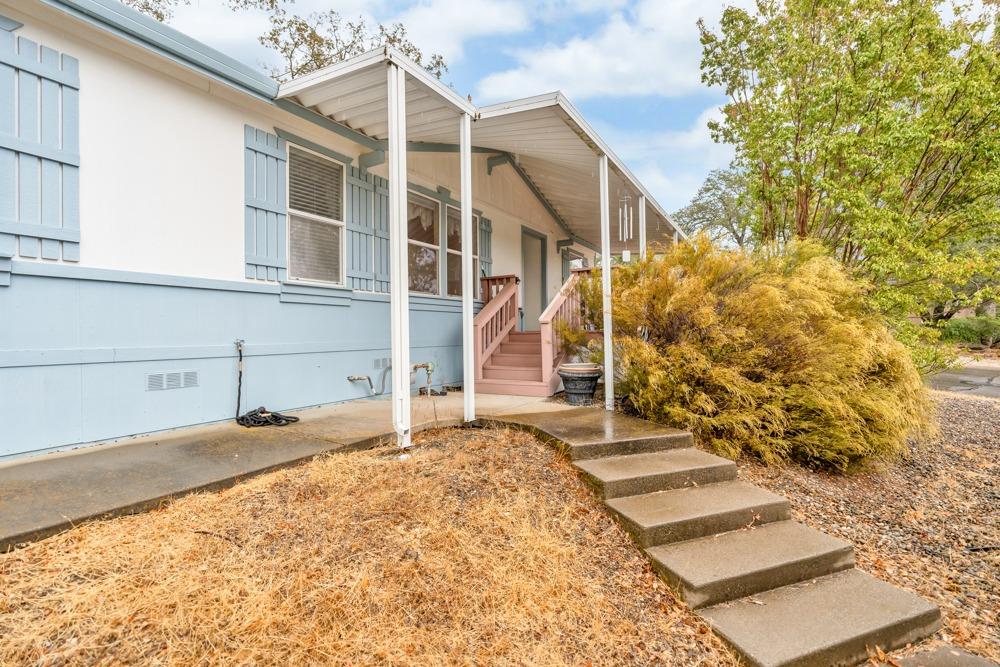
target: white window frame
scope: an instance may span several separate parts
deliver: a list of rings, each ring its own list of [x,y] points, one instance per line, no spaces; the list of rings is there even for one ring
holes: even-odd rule
[[[458,213],[459,219],[461,221],[461,207],[450,204],[446,204],[444,217],[445,225],[444,235],[445,241],[445,276],[447,277],[447,255],[452,254],[461,257],[463,251],[447,248],[447,238],[448,210],[451,209]],[[472,221],[476,243],[477,247],[473,248],[473,265],[475,269],[479,269],[479,236],[481,232],[479,228],[480,222],[480,214],[473,212],[472,217]],[[442,291],[442,295],[447,298],[456,299],[461,299],[463,295],[453,295],[448,293],[447,279],[446,279]],[[474,291],[478,284],[479,278],[474,270],[473,281]]]
[[[442,202],[422,194],[412,189],[408,189],[407,194],[407,203],[411,195],[432,205],[437,208],[438,226],[438,245],[429,244],[425,242],[410,239],[407,230],[407,258],[409,253],[408,249],[410,244],[428,248],[437,251],[437,259],[436,274],[438,283],[439,283],[437,292],[426,292],[409,289],[410,294],[429,296],[441,296],[443,292],[446,293],[447,287],[441,284],[442,254],[441,239],[442,241]],[[444,225],[446,225],[446,218],[444,218]]]
[[[348,165],[321,153],[295,143],[287,141],[286,167],[287,209],[286,240],[288,267],[287,272],[288,280],[298,283],[308,285],[346,287],[347,251],[348,240],[346,222],[297,210],[291,206],[291,150],[293,149],[308,153],[324,160],[341,166],[342,172],[341,217],[346,218],[347,198]],[[338,227],[341,231],[340,256],[340,273],[339,280],[335,282],[309,278],[300,278],[292,275],[291,238],[292,216],[304,218]]]

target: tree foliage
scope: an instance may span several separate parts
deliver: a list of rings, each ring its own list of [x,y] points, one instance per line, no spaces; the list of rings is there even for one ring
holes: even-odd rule
[[[671,246],[660,256],[616,267],[613,276],[616,392],[628,408],[647,419],[693,430],[701,441],[729,457],[750,453],[767,462],[795,461],[810,466],[845,470],[873,461],[891,458],[904,450],[907,439],[929,430],[931,410],[927,392],[906,348],[895,340],[865,297],[867,286],[854,278],[815,242],[793,243],[779,253],[768,247],[755,254],[722,250],[703,235],[688,243]],[[582,295],[588,315],[600,321],[601,291],[599,274],[583,281]]]
[[[281,55],[285,65],[274,73],[279,78],[293,78],[383,46],[395,47],[438,79],[448,70],[442,55],[432,54],[425,63],[423,51],[407,38],[406,28],[401,23],[370,25],[360,16],[356,21],[346,20],[337,12],[332,10],[311,14],[305,17],[289,13],[280,7],[272,13],[270,29],[259,38],[260,43]]]
[[[737,168],[711,171],[690,204],[673,214],[673,219],[690,233],[705,232],[711,239],[728,247],[749,248],[753,242],[753,231],[751,226],[750,203],[747,193],[747,184],[745,175]]]
[[[257,39],[262,45],[275,51],[282,59],[283,65],[273,69],[272,74],[279,79],[293,78],[382,46],[393,46],[437,78],[441,78],[448,68],[443,56],[434,53],[425,58],[423,51],[408,38],[406,28],[400,23],[371,25],[362,16],[353,21],[332,10],[301,16],[287,11],[284,6],[293,0],[222,0],[226,6],[235,11],[259,10],[267,12],[269,19],[269,29]],[[168,21],[177,7],[190,5],[190,0],[122,0],[125,4],[162,22]]]
[[[921,312],[931,303],[950,301],[957,290],[1000,266],[1000,255],[982,240],[1000,227],[1000,37],[995,29],[997,11],[989,6],[978,17],[959,5],[951,17],[940,2],[929,0],[758,0],[755,13],[728,6],[716,33],[701,24],[703,82],[724,88],[729,98],[722,121],[710,124],[715,140],[735,145],[737,166],[748,174],[752,224],[758,240],[780,244],[805,237],[819,240],[846,265],[872,281],[874,304],[900,317]],[[975,292],[964,299],[974,301],[982,295]]]

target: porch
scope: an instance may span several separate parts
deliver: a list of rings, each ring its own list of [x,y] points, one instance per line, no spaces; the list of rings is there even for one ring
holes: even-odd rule
[[[643,255],[648,247],[677,241],[681,234],[647,190],[560,92],[477,108],[391,47],[353,58],[280,85],[278,97],[284,106],[328,118],[330,131],[345,135],[372,150],[358,159],[359,172],[371,171],[387,190],[386,249],[390,311],[391,369],[411,369],[409,303],[411,292],[461,297],[463,421],[477,419],[476,394],[551,395],[558,386],[559,342],[555,333],[559,322],[579,323],[572,273],[557,281],[550,261],[588,260],[588,265],[610,266],[613,256]],[[407,372],[393,372],[391,393],[396,432],[401,446],[408,446],[411,429],[411,388]],[[604,367],[611,367],[611,280],[604,274]],[[488,271],[476,255],[483,241],[474,235],[486,213],[491,218],[492,248]],[[482,277],[496,281],[497,290],[484,296],[482,310],[474,319],[476,283]],[[497,181],[497,172],[515,180],[525,195],[514,196]],[[555,236],[543,233],[526,218],[534,216],[553,228]],[[422,206],[412,198],[433,197],[440,192],[441,205]],[[612,377],[607,377],[606,409],[613,406]],[[443,213],[449,205],[455,213],[452,220]]]

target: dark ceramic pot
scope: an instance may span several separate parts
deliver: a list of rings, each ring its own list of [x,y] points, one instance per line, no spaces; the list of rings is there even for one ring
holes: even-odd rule
[[[559,366],[557,371],[563,382],[566,401],[572,405],[590,405],[594,397],[598,381],[603,373],[600,365],[591,363],[566,363]]]

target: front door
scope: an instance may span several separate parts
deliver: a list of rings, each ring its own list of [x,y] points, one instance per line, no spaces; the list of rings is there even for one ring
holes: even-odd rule
[[[527,331],[534,331],[539,329],[538,320],[545,306],[546,258],[546,236],[528,228],[522,228],[521,242],[522,254],[522,278],[521,289],[523,317],[521,328]]]

